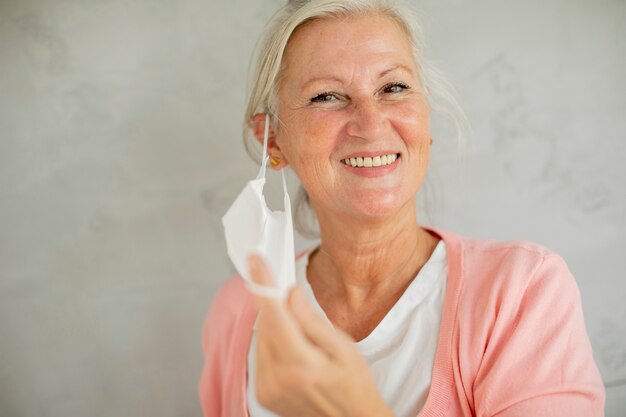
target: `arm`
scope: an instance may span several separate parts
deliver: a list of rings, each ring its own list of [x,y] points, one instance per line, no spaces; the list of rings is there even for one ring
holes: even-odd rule
[[[578,288],[574,279],[563,260],[558,256],[551,254],[545,256],[528,283],[524,292],[518,298],[512,314],[497,318],[485,349],[485,353],[474,386],[476,413],[477,417],[539,417],[543,416],[594,417],[604,415],[604,388],[593,358],[591,347],[586,331]]]
[[[233,396],[240,392],[234,388],[239,381],[233,375],[237,371],[236,367],[241,365],[241,344],[237,342],[241,332],[238,327],[238,323],[245,319],[243,315],[246,307],[251,301],[243,282],[240,278],[231,278],[220,289],[213,300],[203,327],[202,336],[202,346],[204,357],[204,364],[199,384],[199,394],[204,416],[209,417],[233,416],[233,407],[240,407],[238,400],[233,400]]]
[[[221,416],[222,390],[223,383],[221,382],[223,371],[220,365],[224,363],[219,346],[219,339],[215,337],[209,337],[210,330],[219,326],[219,320],[217,320],[218,303],[219,295],[210,308],[202,330],[202,348],[204,356],[204,364],[198,388],[204,417],[214,417]]]

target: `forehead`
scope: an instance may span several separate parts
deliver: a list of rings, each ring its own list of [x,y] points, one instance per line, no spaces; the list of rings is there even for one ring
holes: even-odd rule
[[[375,72],[391,65],[403,65],[411,68],[415,67],[411,43],[407,34],[397,21],[385,15],[370,13],[346,17],[331,17],[309,21],[297,28],[292,35],[284,52],[280,78],[293,78],[301,80],[307,76],[338,73],[345,71],[356,71],[359,67]]]

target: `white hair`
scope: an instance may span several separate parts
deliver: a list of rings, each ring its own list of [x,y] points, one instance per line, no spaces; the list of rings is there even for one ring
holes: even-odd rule
[[[275,13],[266,26],[256,46],[253,64],[251,69],[248,102],[243,125],[243,136],[246,149],[251,158],[258,163],[262,162],[261,151],[252,129],[252,117],[258,113],[266,113],[270,115],[271,124],[276,127],[279,121],[278,96],[278,87],[283,56],[288,42],[295,30],[305,23],[315,19],[334,18],[343,18],[366,13],[375,13],[391,18],[404,30],[410,42],[420,82],[426,94],[431,111],[443,113],[453,123],[457,136],[458,146],[462,147],[464,143],[464,133],[469,125],[457,98],[456,91],[439,70],[426,61],[423,55],[422,36],[421,29],[412,11],[396,0],[290,0]],[[317,223],[306,192],[301,185],[294,203],[294,223],[298,231],[304,236],[312,237],[317,235]]]

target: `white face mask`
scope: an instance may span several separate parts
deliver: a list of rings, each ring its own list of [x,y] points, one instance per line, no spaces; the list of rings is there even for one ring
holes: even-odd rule
[[[281,170],[284,198],[284,211],[272,211],[268,208],[263,194],[266,172],[266,166],[268,159],[267,148],[269,125],[269,115],[266,115],[263,149],[263,161],[257,177],[247,184],[232,204],[222,219],[224,227],[228,254],[238,272],[245,280],[249,289],[254,293],[279,299],[285,299],[289,288],[295,285],[295,265],[294,238],[290,202],[283,169]],[[247,258],[252,252],[263,256],[270,269],[275,284],[275,288],[264,286],[254,283],[249,275]]]

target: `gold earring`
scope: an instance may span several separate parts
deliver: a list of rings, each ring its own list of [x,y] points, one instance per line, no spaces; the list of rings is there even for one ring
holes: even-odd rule
[[[275,167],[276,166],[280,164],[281,160],[282,159],[278,156],[272,156],[270,159],[270,164]]]

